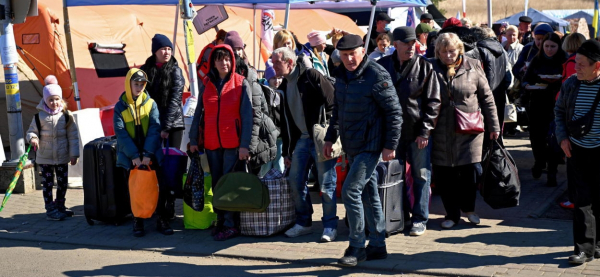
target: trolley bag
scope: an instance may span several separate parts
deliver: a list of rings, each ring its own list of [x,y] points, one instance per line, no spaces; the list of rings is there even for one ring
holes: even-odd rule
[[[242,235],[259,236],[270,236],[281,232],[285,230],[291,225],[295,223],[295,208],[291,194],[291,190],[286,177],[278,169],[273,168],[261,179],[262,183],[267,187],[269,192],[270,202],[265,212],[258,213],[252,212],[244,212],[240,213],[240,227]]]
[[[386,162],[380,162],[376,167],[378,191],[385,220],[386,237],[392,234],[403,231],[404,227],[403,196],[402,195],[404,183],[403,177],[404,175],[404,165],[398,160],[393,160]]]
[[[210,173],[204,173],[204,206],[201,212],[196,211],[189,206],[184,202],[183,205],[183,220],[185,229],[207,229],[211,227],[217,219],[217,216],[213,208],[212,201],[213,197],[212,186],[212,179]],[[184,174],[184,183],[187,176]]]
[[[130,170],[129,183],[129,188],[132,212],[135,217],[140,218],[150,218],[156,209],[159,193],[158,180],[155,171],[149,168],[149,166],[141,165]]]
[[[131,212],[127,179],[126,169],[116,167],[116,149],[117,141],[115,136],[99,138],[91,141],[84,146],[83,153],[83,174],[84,212],[88,225],[93,225],[95,220],[101,221],[113,224],[118,224],[124,220]]]
[[[245,165],[246,172],[233,172],[223,175],[218,181],[214,190],[213,203],[214,207],[220,210],[239,212],[264,212],[267,208],[270,202],[268,189],[262,183],[257,176],[248,172],[247,163]],[[236,168],[237,163],[233,166]]]

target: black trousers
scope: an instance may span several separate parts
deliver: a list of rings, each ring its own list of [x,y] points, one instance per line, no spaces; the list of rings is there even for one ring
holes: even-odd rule
[[[445,219],[454,221],[456,223],[460,222],[461,212],[474,212],[477,188],[477,168],[479,163],[452,167],[433,165],[432,170],[436,186],[441,196],[443,204],[447,214]]]
[[[547,168],[549,174],[556,174],[558,165],[558,158],[554,153],[547,140],[550,124],[554,119],[553,106],[554,108],[554,102],[545,99],[540,101],[531,101],[527,111],[529,122],[529,133],[531,146],[535,161],[534,168]],[[532,99],[534,96],[532,93]]]
[[[600,153],[600,147],[594,148],[583,148],[571,143],[572,148],[571,152],[572,156],[567,161],[569,169],[566,174],[573,175],[568,178],[573,181],[572,184],[574,191],[575,204],[573,225],[574,247],[575,253],[585,252],[589,256],[593,256],[595,249],[600,248],[600,245],[597,240],[600,236],[597,217],[600,217],[600,169],[600,160],[598,160]]]

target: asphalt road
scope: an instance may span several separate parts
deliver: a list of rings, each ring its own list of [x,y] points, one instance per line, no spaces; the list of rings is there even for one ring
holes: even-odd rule
[[[233,276],[238,277],[251,276],[353,276],[360,277],[383,276],[418,276],[416,275],[394,275],[390,273],[360,270],[349,268],[342,268],[335,266],[314,266],[298,263],[294,264],[257,260],[248,260],[213,257],[180,256],[164,255],[160,252],[115,250],[96,248],[85,248],[75,245],[12,240],[0,240],[0,276],[4,277],[59,276],[79,277],[86,276]]]

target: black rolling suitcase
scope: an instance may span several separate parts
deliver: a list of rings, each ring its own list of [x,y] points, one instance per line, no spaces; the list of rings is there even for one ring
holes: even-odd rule
[[[95,139],[84,146],[83,155],[83,178],[84,200],[84,212],[88,224],[93,225],[93,220],[97,220],[118,225],[131,213],[128,185],[128,180],[125,169],[116,167],[116,149],[117,141],[115,136]]]
[[[377,175],[378,191],[381,201],[382,208],[385,219],[386,238],[387,237],[392,234],[400,232],[404,230],[404,223],[403,200],[402,196],[404,184],[404,165],[398,160],[393,160],[386,162],[380,162],[376,168]]]

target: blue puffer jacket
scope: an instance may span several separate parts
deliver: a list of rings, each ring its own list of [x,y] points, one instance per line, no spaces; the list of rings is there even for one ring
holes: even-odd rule
[[[340,136],[343,150],[352,157],[364,152],[381,152],[384,148],[393,150],[397,148],[401,133],[402,111],[392,80],[388,72],[380,65],[365,57],[355,71],[349,73],[344,66],[340,66],[335,72],[336,81],[335,86],[335,103],[329,128],[325,140],[333,142]]]

